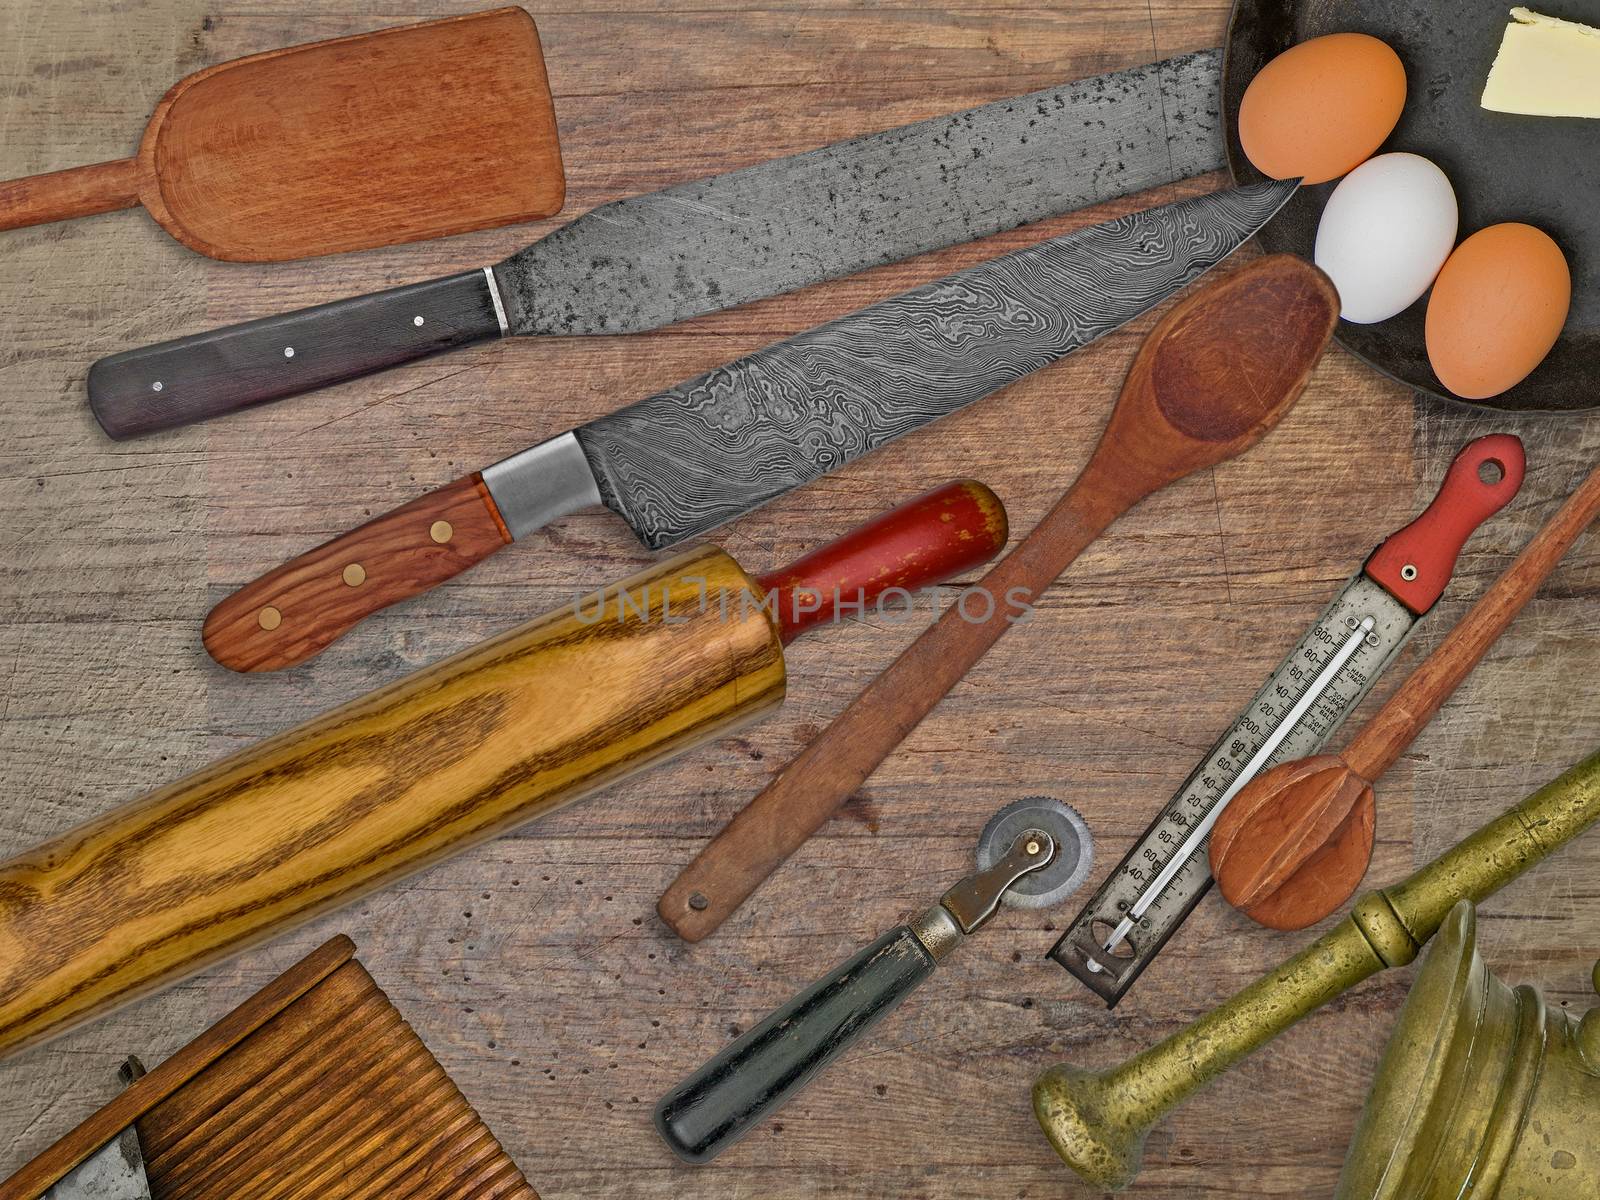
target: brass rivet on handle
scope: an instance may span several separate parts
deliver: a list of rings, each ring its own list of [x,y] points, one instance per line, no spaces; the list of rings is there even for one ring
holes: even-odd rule
[[[358,562],[347,564],[342,573],[342,577],[345,584],[350,587],[358,587],[366,580],[366,573],[363,566]]]
[[[442,544],[448,543],[453,536],[453,527],[449,521],[440,520],[433,523],[429,530],[430,538],[436,543]]]
[[[282,614],[276,607],[266,606],[258,612],[258,624],[263,630],[270,631],[277,629],[280,625],[282,620]]]

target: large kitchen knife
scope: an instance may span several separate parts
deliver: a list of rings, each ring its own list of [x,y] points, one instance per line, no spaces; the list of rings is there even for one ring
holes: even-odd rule
[[[94,363],[87,380],[91,407],[108,435],[120,438],[176,426],[353,379],[464,345],[511,335],[619,334],[643,331],[969,240],[1222,167],[1219,50],[1207,50],[924,121],[599,207],[494,266],[266,318],[111,356]]]
[[[1162,206],[1019,249],[788,339],[537,445],[416,499],[272,571],[218,604],[205,622],[205,646],[217,661],[236,670],[274,670],[312,657],[370,613],[432,587],[562,515],[602,503],[623,518],[647,547],[657,550],[696,536],[1036,371],[1155,306],[1217,264],[1266,223],[1290,199],[1299,181],[1279,181],[1232,189]]]

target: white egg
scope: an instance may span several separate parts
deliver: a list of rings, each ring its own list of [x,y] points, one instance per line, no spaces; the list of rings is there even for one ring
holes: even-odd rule
[[[1372,158],[1345,176],[1327,201],[1317,232],[1314,259],[1339,290],[1344,320],[1365,324],[1386,320],[1410,306],[1427,291],[1454,247],[1458,226],[1458,208],[1453,188],[1444,173],[1431,161],[1410,153],[1386,153]]]

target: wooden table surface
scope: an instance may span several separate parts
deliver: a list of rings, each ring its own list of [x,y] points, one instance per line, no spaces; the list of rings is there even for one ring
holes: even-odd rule
[[[1114,1013],[1043,956],[1062,927],[1322,605],[1381,537],[1411,518],[1469,437],[1509,429],[1527,441],[1531,469],[1521,498],[1472,541],[1449,592],[1380,689],[1400,681],[1600,456],[1600,418],[1497,417],[1414,397],[1335,349],[1281,430],[1245,458],[1171,488],[1120,523],[1052,590],[1037,619],[994,651],[815,840],[712,941],[685,947],[654,918],[656,895],[714,831],[928,621],[860,621],[794,647],[788,708],[766,724],[528,828],[0,1065],[0,1176],[9,1173],[109,1098],[121,1055],[160,1060],[333,933],[343,932],[543,1195],[563,1197],[1051,1197],[1075,1189],[1029,1115],[1030,1081],[1055,1060],[1106,1066],[1176,1029],[1306,940],[1257,930],[1212,899]],[[545,436],[788,334],[1030,239],[1217,186],[1207,178],[643,337],[489,345],[202,427],[117,445],[101,436],[84,404],[85,369],[99,356],[186,332],[496,261],[556,222],[300,264],[240,267],[193,256],[137,211],[0,235],[1,854],[7,854],[632,570],[647,558],[615,519],[586,513],[378,620],[304,670],[246,679],[213,666],[198,645],[203,613],[234,586],[354,522]],[[609,200],[1046,85],[1218,43],[1228,10],[1220,0],[1002,2],[749,4],[747,0],[567,0],[531,5],[544,40],[570,179],[568,218]],[[773,1122],[704,1170],[678,1166],[649,1128],[652,1101],[735,1032],[964,873],[980,826],[1002,802],[1040,791],[1068,799],[1089,817],[1100,851],[1091,885],[1057,911],[1003,914],[876,1034]],[[238,8],[185,0],[6,0],[0,8],[0,175],[19,175],[129,154],[162,91],[188,71],[258,50],[470,9],[470,3],[263,0]],[[1583,756],[1600,742],[1600,535],[1589,534],[1383,784],[1374,883],[1387,883]],[[968,411],[728,527],[720,541],[760,570],[944,479],[972,474],[994,486],[1026,532],[1085,459],[1149,318]],[[1148,1196],[1327,1194],[1409,971],[1363,985],[1239,1068],[1154,1133],[1138,1190]],[[1600,834],[1593,834],[1484,905],[1483,942],[1493,968],[1581,1011],[1600,937]]]

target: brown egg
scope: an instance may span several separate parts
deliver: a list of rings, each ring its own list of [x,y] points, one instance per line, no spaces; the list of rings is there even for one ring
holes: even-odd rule
[[[1384,42],[1365,34],[1344,33],[1323,36],[1296,45],[1270,61],[1251,81],[1243,97],[1238,118],[1239,141],[1253,166],[1276,180],[1300,177],[1308,184],[1324,182],[1346,174],[1377,151],[1399,120],[1407,94],[1405,70],[1397,54]]]
[[[1572,275],[1562,251],[1547,234],[1527,224],[1507,223],[1487,227],[1463,241],[1448,258],[1434,284],[1426,315],[1426,344],[1433,370],[1447,389],[1463,399],[1482,399],[1501,394],[1522,380],[1545,358],[1559,337],[1570,308]]]

